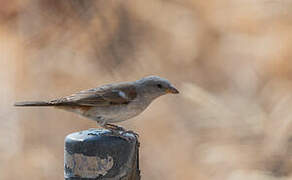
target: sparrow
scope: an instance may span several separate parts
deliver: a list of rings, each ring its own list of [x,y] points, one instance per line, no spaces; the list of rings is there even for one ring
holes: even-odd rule
[[[104,85],[96,88],[81,91],[72,95],[48,101],[34,101],[16,102],[14,106],[51,106],[81,115],[97,122],[101,127],[112,130],[124,130],[124,129],[111,123],[115,123],[127,120],[136,116],[143,112],[150,104],[154,100],[159,97],[170,93],[174,94],[178,94],[179,92],[169,81],[158,76],[148,76],[136,81],[130,82],[124,82]]]

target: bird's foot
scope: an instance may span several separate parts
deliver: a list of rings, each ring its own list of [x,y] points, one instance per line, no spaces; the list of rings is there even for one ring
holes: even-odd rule
[[[133,131],[124,129],[123,127],[112,124],[107,124],[101,127],[105,127],[103,128],[107,129],[111,131],[111,133],[107,135],[111,135],[119,137],[126,140],[126,141],[130,142],[134,142],[134,139],[136,139],[140,136],[138,134]],[[130,134],[134,136],[135,137],[132,137],[128,135],[125,134]]]

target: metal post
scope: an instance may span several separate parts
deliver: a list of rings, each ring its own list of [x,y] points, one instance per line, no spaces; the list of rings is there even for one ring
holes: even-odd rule
[[[139,145],[138,138],[131,133],[125,133],[120,135],[116,135],[107,130],[101,129],[91,129],[74,133],[68,135],[65,140],[64,161],[64,175],[66,180],[104,180],[140,180],[139,159]]]

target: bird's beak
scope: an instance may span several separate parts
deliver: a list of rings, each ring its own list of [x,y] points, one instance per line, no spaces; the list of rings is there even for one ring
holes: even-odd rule
[[[171,86],[167,89],[166,88],[166,93],[178,94],[179,92],[175,87]]]

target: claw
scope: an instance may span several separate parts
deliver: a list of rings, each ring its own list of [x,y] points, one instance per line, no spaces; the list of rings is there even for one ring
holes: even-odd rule
[[[133,134],[137,139],[139,136],[139,134],[131,130],[126,130],[121,133],[123,134],[127,134],[125,133]]]
[[[118,137],[125,140],[130,143],[131,143],[135,142],[135,138],[137,138],[136,133],[135,134],[133,133],[135,137],[134,139],[132,136],[125,135],[126,131],[121,131],[111,130],[111,133],[104,134],[104,136],[111,136]]]

